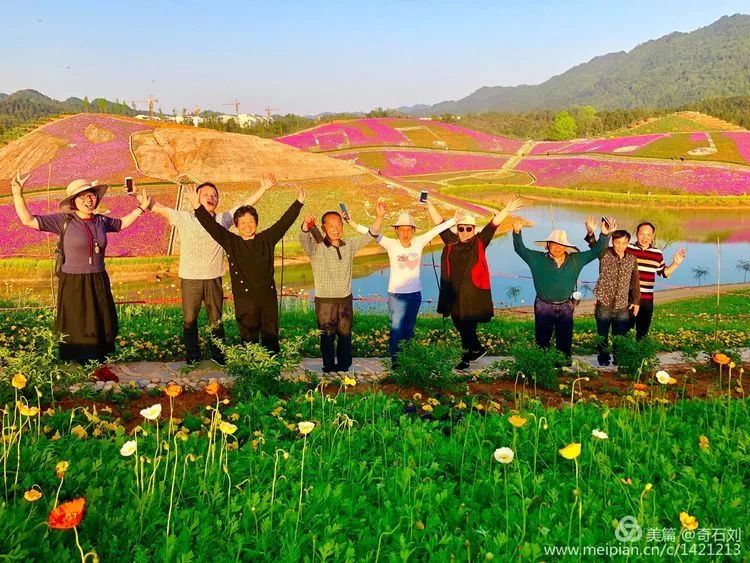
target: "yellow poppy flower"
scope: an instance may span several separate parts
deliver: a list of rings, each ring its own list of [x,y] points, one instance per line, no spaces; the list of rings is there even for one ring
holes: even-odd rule
[[[11,381],[12,385],[15,389],[21,390],[25,387],[27,383],[27,379],[24,375],[19,373],[14,376]]]
[[[237,430],[237,426],[226,421],[222,421],[219,425],[219,430],[224,434],[232,435]]]
[[[559,450],[560,455],[566,459],[571,460],[576,459],[580,455],[581,451],[581,443],[572,443]]]
[[[298,428],[300,433],[304,436],[310,433],[315,427],[315,423],[307,421],[302,422],[298,423]]]
[[[526,424],[528,419],[522,417],[518,415],[513,415],[508,418],[508,422],[512,425],[517,428],[519,428],[525,425]]]
[[[34,502],[38,500],[42,497],[42,493],[39,491],[35,489],[30,489],[24,493],[24,499],[29,502]]]
[[[62,479],[69,467],[69,462],[65,461],[61,461],[56,464],[55,469],[58,479]]]
[[[698,528],[698,522],[695,516],[691,516],[686,512],[680,512],[679,518],[683,528],[689,530],[694,530]]]

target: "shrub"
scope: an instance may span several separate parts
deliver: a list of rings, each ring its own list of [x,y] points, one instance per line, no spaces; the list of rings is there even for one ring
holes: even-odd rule
[[[225,371],[227,375],[234,378],[233,395],[237,400],[247,400],[253,397],[258,392],[265,394],[272,394],[289,393],[295,386],[292,382],[283,380],[281,376],[283,371],[296,369],[300,361],[300,350],[302,343],[299,338],[287,342],[282,348],[280,355],[274,355],[257,343],[247,343],[235,345],[226,345],[218,340],[214,341],[226,356]]]
[[[508,371],[509,376],[514,379],[519,372],[525,375],[528,379],[539,387],[556,390],[558,385],[558,374],[561,367],[568,364],[568,358],[561,352],[555,348],[542,348],[536,344],[531,345],[525,344],[516,344],[510,348],[511,359],[501,362],[502,368]]]
[[[430,389],[439,389],[444,388],[454,380],[454,368],[461,356],[461,349],[457,344],[442,342],[429,346],[420,343],[415,340],[402,343],[401,350],[397,357],[397,366],[389,380],[401,385],[412,385]]]
[[[656,342],[647,337],[637,341],[632,335],[625,336],[614,336],[613,343],[619,373],[637,381],[642,374],[650,372],[658,368],[659,362],[656,355],[658,347]]]

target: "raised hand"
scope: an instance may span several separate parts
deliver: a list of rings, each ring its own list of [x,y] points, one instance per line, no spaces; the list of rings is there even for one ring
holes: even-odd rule
[[[136,195],[138,202],[140,207],[144,209],[150,209],[153,204],[153,199],[146,194],[145,190]]]
[[[304,232],[308,232],[311,228],[315,226],[316,220],[315,216],[311,214],[306,214],[304,217],[303,222],[302,229]]]
[[[198,209],[201,205],[200,201],[200,197],[198,192],[195,187],[187,187],[186,190],[185,195],[191,204],[193,209]]]
[[[686,249],[684,248],[680,248],[675,254],[673,258],[673,262],[678,265],[682,263],[684,260],[686,256]]]
[[[380,218],[384,217],[387,211],[387,206],[384,202],[380,201],[378,201],[376,207],[376,217]]]
[[[525,224],[525,220],[523,218],[519,217],[514,217],[512,224],[513,226],[513,231],[516,233],[520,233],[523,228]]]
[[[306,197],[306,193],[303,187],[298,187],[298,192],[297,201],[301,203],[304,203]]]
[[[23,189],[24,185],[30,177],[30,173],[22,177],[20,171],[17,171],[16,175],[11,181],[11,186],[13,195],[23,195]]]
[[[516,211],[522,207],[523,203],[522,199],[518,196],[513,196],[505,205],[503,210],[508,214],[510,214]]]
[[[590,215],[585,219],[585,226],[588,234],[594,234],[596,228],[596,224],[597,224],[595,219],[594,216]]]
[[[260,182],[260,187],[264,192],[273,187],[276,183],[276,178],[275,174],[271,172],[272,173],[266,173],[262,175]]]

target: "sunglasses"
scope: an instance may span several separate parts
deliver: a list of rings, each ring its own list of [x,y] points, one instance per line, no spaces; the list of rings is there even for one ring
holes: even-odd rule
[[[474,226],[458,226],[457,229],[458,232],[466,232],[468,233],[473,232],[474,228]]]

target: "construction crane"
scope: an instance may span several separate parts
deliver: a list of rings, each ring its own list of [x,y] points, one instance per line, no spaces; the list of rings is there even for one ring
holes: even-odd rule
[[[236,115],[239,116],[240,102],[235,98],[234,102],[222,104],[225,106],[234,106],[235,108]]]
[[[132,100],[132,105],[135,110],[136,103],[148,103],[149,113],[149,119],[153,119],[153,114],[154,104],[160,101],[152,96],[154,95],[150,95],[148,100]]]
[[[269,121],[271,118],[271,112],[273,111],[277,111],[280,109],[278,108],[266,107],[265,110],[267,118]]]

